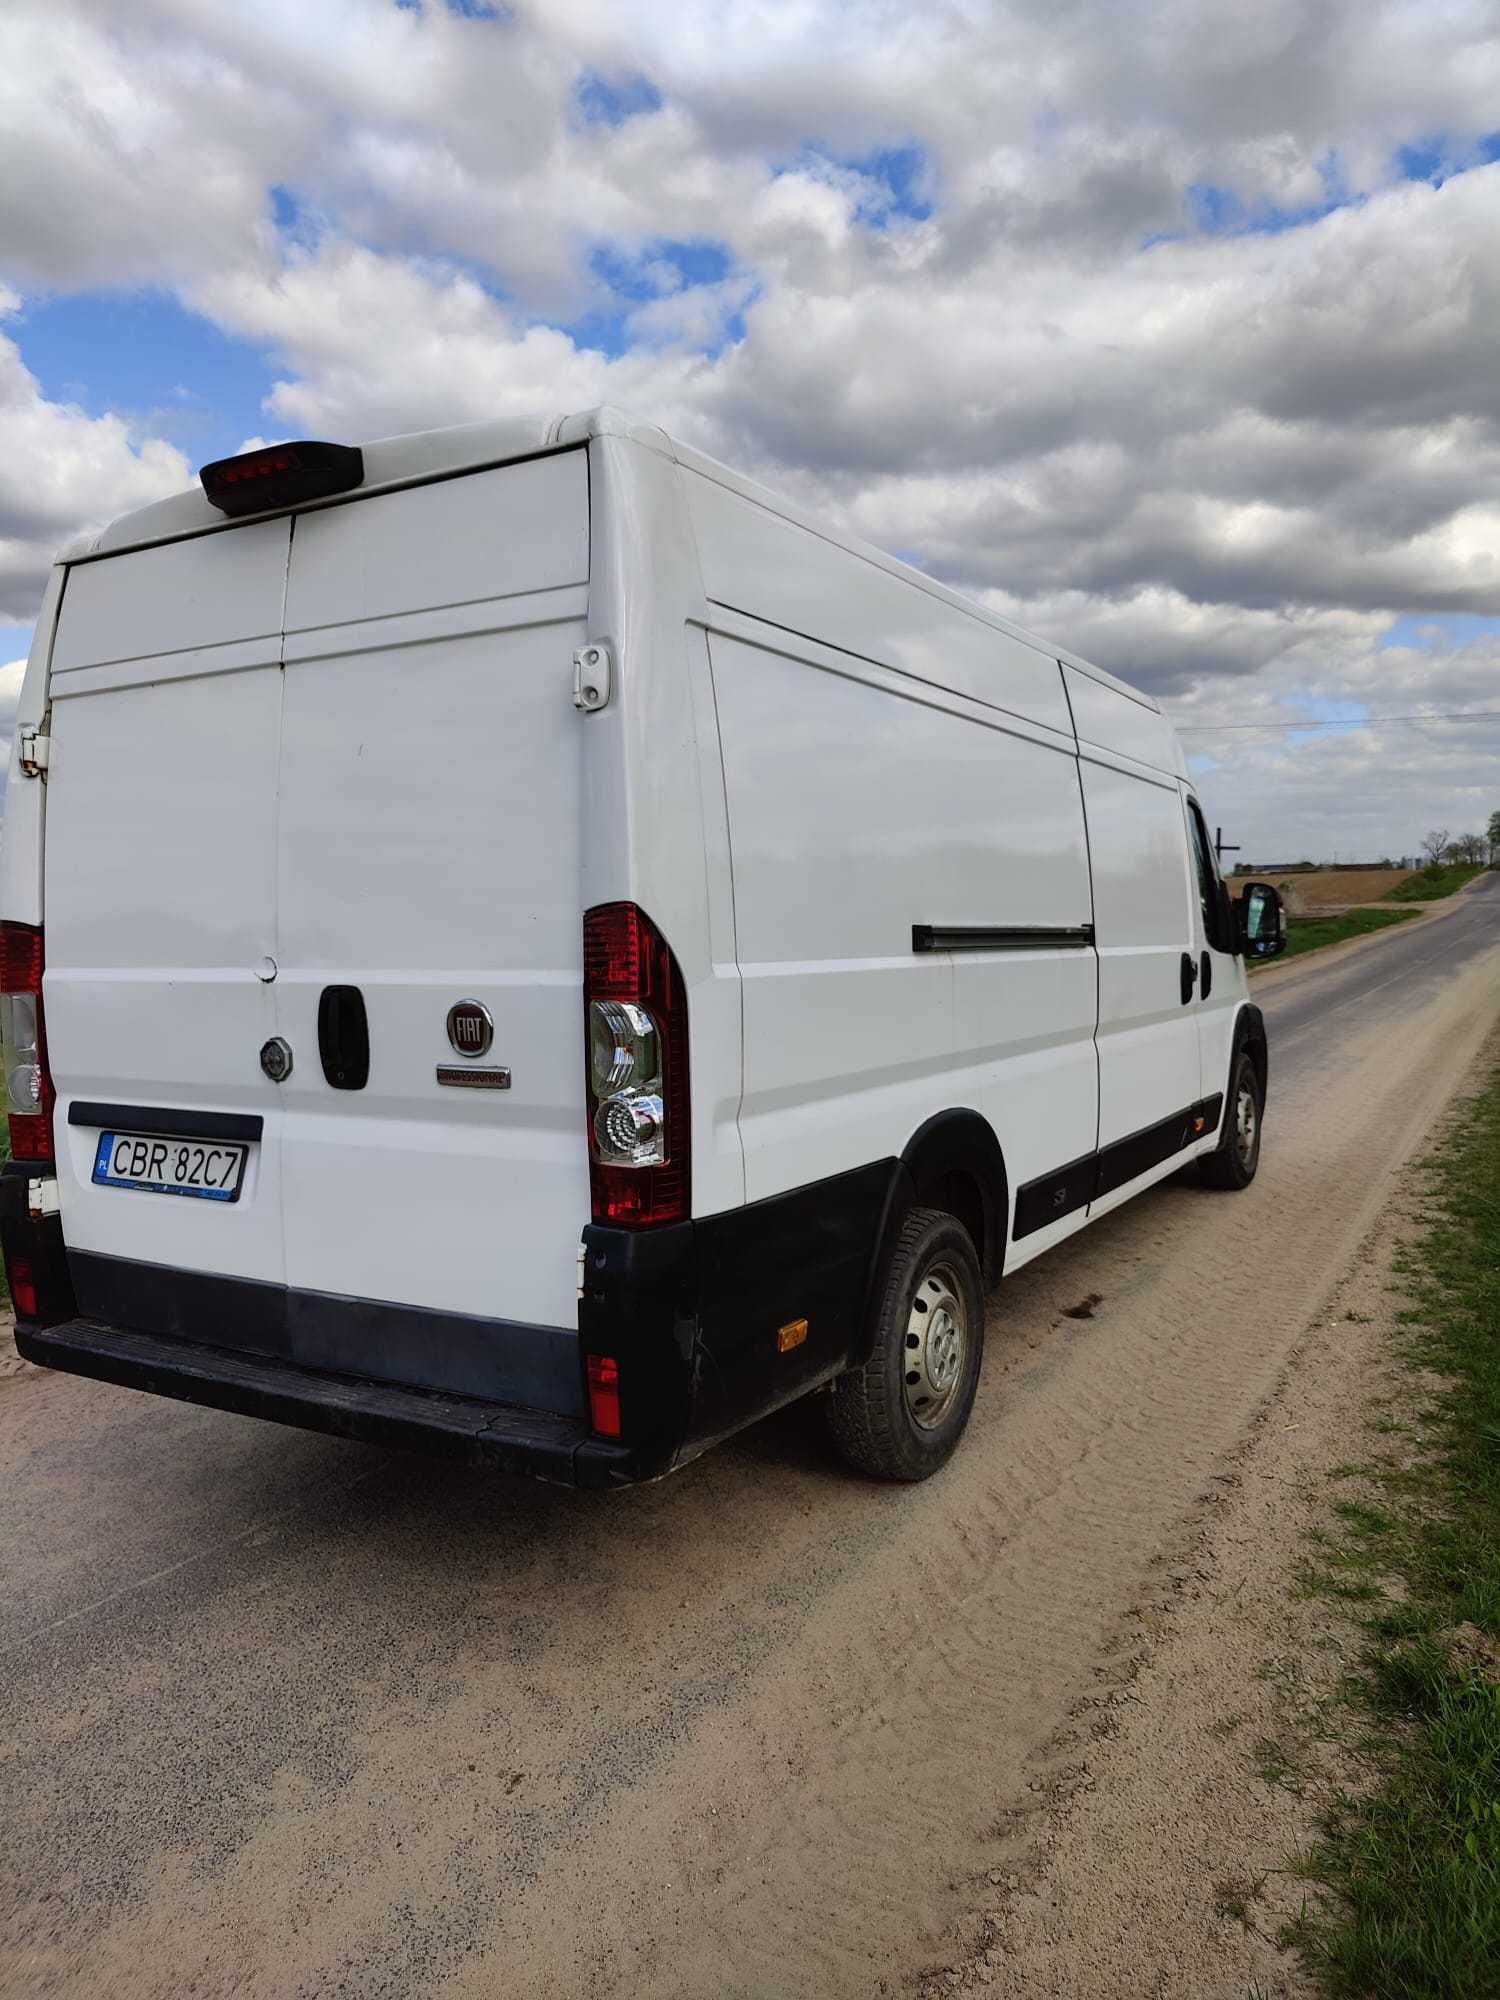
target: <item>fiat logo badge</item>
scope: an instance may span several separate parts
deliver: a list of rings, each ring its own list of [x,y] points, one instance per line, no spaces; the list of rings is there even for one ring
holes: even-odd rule
[[[447,1013],[447,1035],[453,1050],[462,1057],[479,1058],[489,1052],[493,1039],[493,1021],[488,1009],[477,1000],[465,999],[454,1004]]]

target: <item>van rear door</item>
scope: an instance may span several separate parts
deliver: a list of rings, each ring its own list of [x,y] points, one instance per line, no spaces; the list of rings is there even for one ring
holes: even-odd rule
[[[46,793],[45,863],[46,1017],[51,1068],[58,1091],[56,1127],[65,1230],[84,1311],[93,1308],[88,1254],[281,1283],[284,1272],[275,1090],[259,1069],[258,1049],[275,1030],[274,995],[255,967],[275,945],[276,804],[281,701],[280,641],[290,528],[284,518],[76,565],[68,571],[50,671],[53,749]],[[92,1103],[120,1107],[109,1119],[121,1129],[156,1130],[148,1109],[261,1115],[266,1125],[232,1204],[98,1186],[91,1179],[102,1123],[69,1123],[70,1110]]]
[[[582,449],[309,512],[295,521],[287,589],[284,702],[275,857],[278,908],[276,1024],[295,1054],[281,1097],[286,1280],[293,1290],[394,1302],[561,1329],[576,1326],[576,1249],[589,1209],[581,1002],[580,734],[572,697],[572,652],[586,637],[589,485]],[[359,1090],[330,1086],[319,1045],[320,1002],[329,987],[357,988],[368,1026],[369,1080]],[[449,1045],[448,1010],[468,999],[494,1024],[483,1056]],[[508,1070],[509,1088],[475,1088],[477,1071]]]
[[[581,1001],[580,730],[572,699],[572,653],[586,635],[589,541],[587,452],[582,448],[76,565],[69,574],[56,644],[45,860],[46,1013],[58,1105],[62,1222],[86,1310],[146,1327],[283,1352],[295,1361],[564,1409],[577,1403],[575,1251],[590,1213]],[[263,1129],[233,1203],[93,1183],[104,1106],[120,1129],[153,1130],[152,1112],[256,1115]],[[288,1292],[229,1301],[173,1278],[183,1272],[262,1281]],[[448,1010],[466,1000],[493,1026],[489,1048],[449,1044]],[[264,1044],[278,1036],[291,1048],[291,1073],[274,1083],[260,1066]],[[361,1008],[368,1041],[367,1076],[343,1060]],[[88,1255],[166,1269],[138,1280],[90,1263]],[[504,1070],[508,1088],[476,1088],[477,1072]]]

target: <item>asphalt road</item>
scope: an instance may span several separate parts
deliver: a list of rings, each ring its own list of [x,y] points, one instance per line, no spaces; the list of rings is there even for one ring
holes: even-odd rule
[[[1413,921],[1351,947],[1274,966],[1251,980],[1252,996],[1263,1008],[1274,1044],[1277,1077],[1296,1078],[1301,1062],[1314,1059],[1331,1034],[1335,1044],[1351,1016],[1366,1027],[1433,994],[1493,947],[1500,932],[1500,872],[1487,872],[1445,906],[1438,905],[1431,921]]]
[[[1263,1403],[1319,1303],[1353,1258],[1398,1173],[1500,1019],[1500,880],[1493,876],[1433,921],[1255,982],[1272,1038],[1272,1094],[1262,1172],[1246,1196],[1218,1196],[1178,1181],[1151,1192],[1005,1283],[992,1306],[982,1393],[965,1447],[942,1477],[919,1489],[866,1489],[831,1467],[811,1408],[787,1412],[655,1488],[597,1498],[495,1480],[53,1375],[0,1382],[0,1994],[263,1995],[897,1994],[947,1962],[1046,1796],[1050,1763],[1111,1663],[1127,1609]]]

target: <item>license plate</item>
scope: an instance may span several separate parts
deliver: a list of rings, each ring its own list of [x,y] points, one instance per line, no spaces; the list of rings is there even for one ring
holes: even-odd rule
[[[128,1133],[102,1132],[98,1141],[92,1177],[93,1184],[230,1202],[238,1198],[248,1150],[246,1145]]]

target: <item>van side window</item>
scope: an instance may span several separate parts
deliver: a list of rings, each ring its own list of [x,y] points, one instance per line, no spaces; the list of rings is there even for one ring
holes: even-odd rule
[[[1196,802],[1190,798],[1187,802],[1193,852],[1205,935],[1211,945],[1222,948],[1221,902],[1218,875],[1202,814]]]

